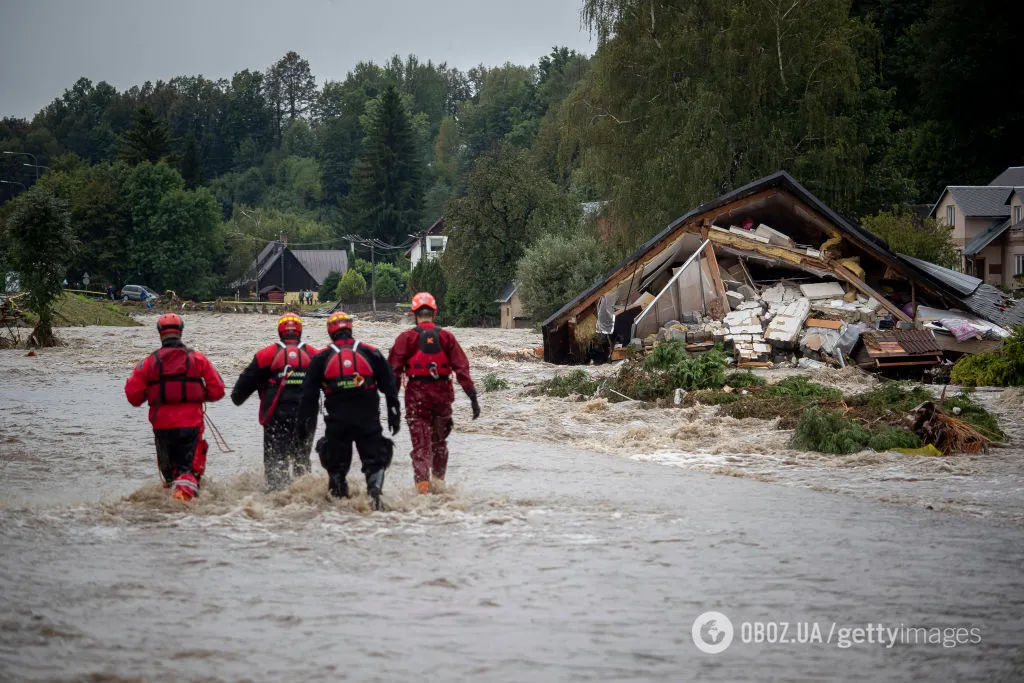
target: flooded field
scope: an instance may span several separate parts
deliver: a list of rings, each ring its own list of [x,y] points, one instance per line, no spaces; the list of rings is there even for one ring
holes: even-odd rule
[[[358,495],[345,502],[328,502],[321,468],[280,493],[263,493],[261,437],[252,401],[239,409],[224,401],[208,409],[234,453],[211,452],[208,484],[192,506],[171,501],[159,487],[146,411],[128,406],[121,389],[133,365],[156,346],[152,317],[144,327],[63,329],[68,346],[32,357],[0,350],[0,544],[0,680],[78,681],[395,680],[565,681],[582,680],[1019,680],[1024,673],[1021,609],[1024,603],[1020,452],[1011,447],[973,458],[915,459],[881,453],[840,458],[792,452],[770,422],[716,418],[706,408],[642,410],[631,404],[524,397],[520,388],[557,370],[512,352],[540,344],[539,334],[514,330],[455,330],[473,363],[476,380],[491,371],[511,382],[512,389],[482,395],[483,417],[470,423],[468,400],[459,395],[447,494],[414,496],[405,429],[384,489],[388,513],[370,513],[360,476],[349,479]],[[875,623],[932,628],[979,628],[980,642],[961,646],[743,643],[740,623],[769,621],[857,627]],[[275,319],[269,316],[186,315],[186,342],[208,354],[230,386],[258,347],[273,340]],[[709,609],[727,614],[737,629],[728,651],[711,656],[696,649],[690,632],[696,617]],[[356,336],[387,349],[400,326],[359,322]],[[992,394],[984,400],[1009,415],[1022,406],[1012,395]],[[308,342],[325,343],[322,321],[308,320]],[[830,381],[864,382],[848,375]]]

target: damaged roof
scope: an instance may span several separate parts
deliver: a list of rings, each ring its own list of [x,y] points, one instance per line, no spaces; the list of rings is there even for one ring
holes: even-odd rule
[[[1024,324],[1024,300],[1016,301],[1000,289],[985,283],[980,279],[899,253],[899,257],[919,271],[958,293],[958,299],[965,309],[978,316],[1004,327]]]
[[[785,171],[779,171],[703,204],[685,214],[668,225],[664,230],[637,249],[633,254],[614,267],[608,276],[600,278],[589,288],[544,321],[543,327],[548,327],[570,312],[581,301],[591,296],[616,272],[634,263],[638,263],[653,247],[670,235],[681,225],[696,216],[710,212],[743,198],[771,188],[784,189],[811,206],[843,231],[868,248],[877,250],[883,257],[887,255],[892,260],[896,260],[895,255],[888,251],[888,243],[860,226],[845,219],[820,200]]]
[[[572,362],[584,360],[582,347],[574,347],[572,325],[593,310],[602,296],[635,279],[639,268],[644,268],[688,233],[705,235],[727,250],[731,240],[748,240],[725,229],[715,230],[715,223],[722,226],[751,217],[768,225],[792,224],[795,231],[788,234],[797,243],[796,248],[764,246],[799,257],[799,267],[825,264],[829,257],[818,255],[815,247],[806,256],[800,240],[821,244],[820,237],[840,236],[863,254],[884,264],[892,273],[916,282],[941,305],[955,304],[1002,326],[1024,322],[1024,302],[1014,302],[999,290],[962,274],[916,259],[898,256],[890,250],[887,242],[837,213],[784,171],[779,171],[705,203],[681,216],[542,323],[546,359],[550,362]],[[867,286],[838,263],[835,274],[862,289]],[[1008,212],[1005,202],[1012,188],[994,188],[1000,197],[1002,217]],[[892,312],[896,306],[878,297],[883,307]]]

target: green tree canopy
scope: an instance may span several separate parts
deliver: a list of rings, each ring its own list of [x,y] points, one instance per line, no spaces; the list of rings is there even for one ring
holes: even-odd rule
[[[586,235],[565,236],[553,234],[543,236],[527,249],[518,264],[517,277],[520,284],[519,290],[525,311],[537,322],[543,321],[583,291],[606,272],[598,243],[593,237]]]
[[[910,211],[895,206],[890,210],[880,212],[872,216],[866,216],[861,219],[863,227],[888,242],[891,250],[940,265],[949,268],[957,268],[961,265],[960,256],[951,239],[951,231],[949,227],[939,223],[933,218],[920,219]]]
[[[469,175],[466,196],[450,201],[445,214],[450,238],[442,260],[448,285],[447,304],[460,324],[477,322],[496,315],[495,298],[515,274],[517,264],[527,245],[545,232],[568,232],[575,228],[579,219],[579,209],[532,165],[523,151],[503,142],[490,154],[481,157]]]
[[[364,296],[367,292],[367,283],[363,276],[355,269],[351,269],[339,280],[335,294],[335,297],[343,302],[351,298]]]
[[[171,147],[169,130],[165,122],[161,121],[147,104],[142,104],[135,111],[132,117],[132,128],[122,135],[119,144],[119,157],[129,164],[134,165],[145,162],[156,163],[169,155]]]
[[[7,244],[7,265],[18,277],[21,288],[25,293],[27,308],[39,316],[38,326],[33,334],[36,344],[49,347],[55,343],[52,330],[52,304],[61,293],[65,274],[76,247],[66,201],[57,198],[49,187],[40,184],[17,196],[6,222],[4,240]]]
[[[396,90],[389,85],[382,94],[379,105],[370,113],[366,124],[367,134],[362,144],[362,150],[352,170],[352,186],[351,211],[354,227],[361,235],[372,236],[393,244],[402,242],[407,235],[419,227],[423,196],[418,152],[411,121]]]

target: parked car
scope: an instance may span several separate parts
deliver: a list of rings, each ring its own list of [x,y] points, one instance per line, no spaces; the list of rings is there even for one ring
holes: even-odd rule
[[[157,294],[143,285],[127,285],[119,292],[123,301],[145,301],[157,298]]]

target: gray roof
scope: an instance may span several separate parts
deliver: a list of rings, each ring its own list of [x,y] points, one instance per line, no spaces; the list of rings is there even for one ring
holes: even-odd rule
[[[919,270],[924,272],[954,290],[962,296],[968,296],[976,291],[983,281],[970,275],[939,266],[933,263],[899,253],[899,258],[914,266]]]
[[[960,299],[967,310],[982,318],[1004,327],[1024,324],[1024,301],[1015,301],[1000,289],[984,283],[980,279],[899,253],[900,258],[944,284],[961,294]]]
[[[972,256],[977,254],[1003,233],[1010,227],[1010,218],[1003,220],[997,220],[973,238],[964,246],[963,253],[967,256]]]
[[[1013,189],[1013,186],[950,186],[946,189],[952,196],[958,207],[966,217],[1009,217],[1009,211],[1007,201]]]
[[[508,303],[517,290],[519,285],[515,282],[509,282],[503,290],[499,297],[495,302],[501,304]]]
[[[343,274],[348,271],[348,256],[346,250],[292,250],[292,253],[316,282],[321,285],[331,271]]]
[[[1024,186],[1024,166],[1013,166],[1007,168],[988,184],[991,186]]]

